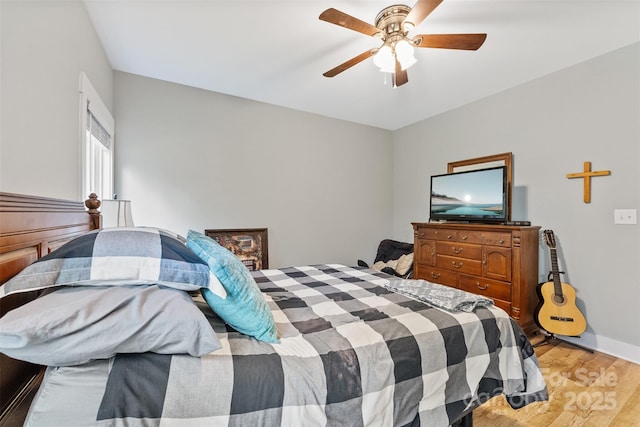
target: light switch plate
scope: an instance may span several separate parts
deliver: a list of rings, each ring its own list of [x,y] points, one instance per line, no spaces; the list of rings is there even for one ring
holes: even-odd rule
[[[617,209],[613,211],[615,216],[614,220],[614,224],[637,224],[637,209]]]

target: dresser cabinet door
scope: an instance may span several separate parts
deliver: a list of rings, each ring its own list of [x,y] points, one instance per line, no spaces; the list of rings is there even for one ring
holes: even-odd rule
[[[512,272],[511,263],[511,249],[501,247],[487,246],[483,246],[483,277],[510,282],[512,277],[511,270]]]
[[[414,251],[415,261],[416,263],[428,266],[436,266],[436,240],[417,239],[415,243],[417,247]]]

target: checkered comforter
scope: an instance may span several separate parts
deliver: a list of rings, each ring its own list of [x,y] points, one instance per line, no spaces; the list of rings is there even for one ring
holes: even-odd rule
[[[220,337],[224,348],[202,358],[151,354],[116,356],[109,364],[109,372],[97,417],[99,426],[116,425],[225,426],[447,426],[491,396],[505,394],[514,408],[547,398],[546,387],[530,344],[518,326],[501,310],[493,307],[476,309],[473,313],[453,313],[430,306],[383,287],[389,276],[366,269],[356,269],[339,265],[319,265],[275,270],[264,270],[253,273],[273,312],[281,337],[281,344],[266,344],[228,329],[206,306],[201,305]]]

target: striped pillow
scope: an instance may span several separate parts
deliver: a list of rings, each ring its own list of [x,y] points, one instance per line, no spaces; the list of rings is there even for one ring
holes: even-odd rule
[[[208,288],[217,293],[224,295],[224,290],[215,276],[211,274],[209,266],[173,234],[165,230],[146,227],[125,227],[97,230],[78,237],[36,261],[0,287],[0,298],[9,294],[66,285],[116,285],[157,284],[187,291]]]

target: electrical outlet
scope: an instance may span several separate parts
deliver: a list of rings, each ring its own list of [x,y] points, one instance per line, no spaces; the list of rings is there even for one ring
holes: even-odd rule
[[[617,209],[613,211],[615,216],[614,220],[614,224],[637,224],[637,209]]]

